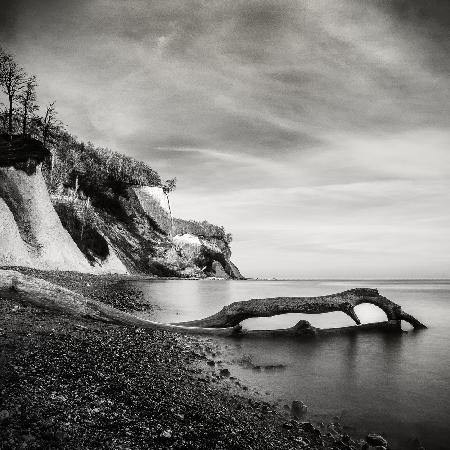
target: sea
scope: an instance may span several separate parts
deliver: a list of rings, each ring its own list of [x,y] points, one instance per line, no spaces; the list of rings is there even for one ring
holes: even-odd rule
[[[415,331],[407,324],[401,324],[405,332],[395,333],[373,331],[314,338],[214,338],[222,349],[221,358],[232,374],[268,399],[281,405],[290,405],[293,400],[300,400],[309,407],[305,420],[320,422],[341,421],[351,435],[361,437],[370,432],[382,433],[396,449],[418,449],[419,443],[427,450],[450,450],[450,280],[202,280],[150,280],[133,282],[144,294],[149,303],[156,306],[151,313],[143,314],[149,319],[164,322],[174,322],[198,319],[217,312],[225,305],[235,301],[280,296],[315,296],[331,294],[357,287],[377,288],[381,294],[402,306],[403,310],[415,316],[427,326],[425,330]],[[248,329],[274,329],[291,327],[301,319],[308,320],[314,327],[329,328],[354,325],[351,319],[340,311],[317,315],[289,314],[266,318],[248,319],[241,324]],[[375,306],[364,303],[355,309],[363,324],[387,319],[385,314]]]

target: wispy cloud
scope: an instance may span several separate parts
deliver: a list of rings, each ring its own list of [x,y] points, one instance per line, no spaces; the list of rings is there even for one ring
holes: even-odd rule
[[[4,45],[16,52],[21,63],[39,76],[41,100],[56,99],[62,119],[77,136],[143,159],[167,176],[178,176],[179,188],[173,198],[176,214],[214,220],[225,225],[235,234],[234,254],[246,274],[325,276],[332,273],[344,276],[376,274],[388,269],[395,274],[442,273],[442,267],[449,267],[449,219],[445,205],[449,204],[450,84],[449,2],[445,0],[381,0],[376,2],[345,0],[252,0],[248,1],[190,0],[133,1],[101,0],[70,2],[17,0],[4,9],[0,18],[0,37]]]
[[[286,166],[282,164],[252,155],[234,152],[225,152],[213,149],[199,148],[179,147],[175,148],[171,147],[157,147],[157,150],[161,150],[165,152],[196,153],[208,158],[216,159],[220,161],[224,161],[233,164],[249,166],[253,169],[258,169],[272,174],[275,171],[282,171],[286,170]]]

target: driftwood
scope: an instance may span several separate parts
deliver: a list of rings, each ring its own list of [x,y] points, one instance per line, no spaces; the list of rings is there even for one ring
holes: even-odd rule
[[[252,299],[247,301],[235,302],[226,306],[218,313],[202,319],[179,323],[178,325],[214,328],[234,327],[240,324],[243,320],[256,317],[269,317],[282,314],[294,313],[317,314],[338,311],[344,312],[360,326],[360,321],[355,312],[354,307],[363,303],[368,303],[376,305],[385,312],[389,323],[394,327],[400,328],[400,320],[408,321],[416,329],[427,328],[422,323],[412,316],[402,311],[401,306],[380,295],[376,289],[358,288],[335,294],[316,297],[280,297],[260,299]],[[317,334],[320,330],[312,327],[307,321],[301,321],[291,329],[281,330],[265,331],[265,333],[280,334]],[[372,329],[374,324],[369,324]],[[339,328],[340,331],[346,328]]]
[[[81,317],[151,330],[161,330],[184,333],[226,336],[310,336],[338,333],[350,333],[361,330],[400,330],[400,320],[408,321],[416,329],[427,328],[412,316],[402,311],[400,306],[382,296],[374,289],[354,289],[337,294],[320,297],[286,297],[259,299],[233,303],[223,308],[220,312],[203,319],[186,322],[169,324],[150,321],[140,318],[46,281],[11,270],[0,270],[0,298],[9,298],[38,307],[61,312],[77,317]],[[334,311],[341,311],[349,315],[359,326],[355,326],[333,329],[319,329],[312,326],[309,322],[302,320],[292,328],[277,330],[243,330],[239,322],[252,317],[268,317],[281,314],[292,313],[320,314]],[[353,307],[362,303],[370,303],[380,307],[386,314],[389,321],[361,325]]]
[[[45,309],[57,311],[77,317],[82,317],[139,328],[154,330],[161,330],[184,333],[199,334],[209,334],[225,336],[232,335],[240,330],[240,326],[229,328],[222,328],[188,327],[180,325],[167,324],[145,320],[74,292],[65,288],[40,279],[22,274],[16,271],[8,270],[0,270],[0,298],[10,298],[18,301]]]

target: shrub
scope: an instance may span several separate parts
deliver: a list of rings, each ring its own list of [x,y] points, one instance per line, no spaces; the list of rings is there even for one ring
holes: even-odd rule
[[[214,238],[221,239],[230,244],[232,240],[232,235],[226,232],[223,226],[218,226],[210,223],[206,221],[199,222],[199,221],[179,219],[174,219],[174,235],[191,234],[197,236],[208,238]]]
[[[127,187],[134,186],[157,186],[162,183],[158,173],[142,162],[116,152],[104,148],[94,147],[91,143],[85,144],[77,141],[73,136],[65,132],[61,134],[53,155],[52,167],[46,167],[45,174],[50,193],[56,193],[62,187],[73,187],[77,184],[86,195],[91,198],[94,205],[104,209],[114,209],[119,208],[116,197],[125,193]]]

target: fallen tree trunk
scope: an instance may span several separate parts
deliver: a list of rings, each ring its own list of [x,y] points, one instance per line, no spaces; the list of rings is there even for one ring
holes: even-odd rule
[[[49,310],[57,311],[74,316],[87,318],[134,327],[153,330],[161,330],[184,333],[229,336],[239,332],[242,327],[222,328],[188,327],[181,325],[167,324],[145,320],[74,292],[41,279],[25,275],[19,272],[10,270],[0,270],[0,298],[8,298]]]
[[[382,296],[374,289],[354,289],[337,294],[320,297],[283,297],[263,299],[254,299],[242,302],[236,302],[226,306],[218,313],[203,319],[187,322],[169,324],[149,321],[109,306],[52,283],[11,270],[0,270],[0,297],[12,299],[45,309],[57,311],[77,317],[83,317],[128,326],[152,330],[162,330],[183,333],[228,336],[253,336],[257,337],[274,336],[312,336],[337,333],[348,333],[360,330],[380,329],[385,330],[399,330],[401,319],[411,323],[415,329],[427,327],[412,316],[402,311],[400,306]],[[357,326],[331,329],[321,329],[313,327],[309,322],[302,320],[293,327],[279,330],[257,330],[243,331],[240,322],[251,317],[266,317],[288,313],[301,313],[316,314],[337,311],[346,312],[358,325],[360,322],[353,307],[362,303],[371,303],[379,306],[386,314],[389,321]]]
[[[253,299],[246,301],[235,302],[226,306],[222,310],[215,314],[202,319],[178,323],[178,325],[214,328],[215,327],[234,327],[249,318],[260,317],[269,317],[282,314],[293,313],[318,314],[337,311],[343,312],[350,317],[359,325],[360,321],[353,308],[361,303],[368,303],[376,305],[386,313],[388,321],[407,321],[416,329],[427,328],[422,323],[412,316],[402,311],[401,306],[380,295],[376,289],[358,288],[331,295],[315,297],[280,297],[260,299]]]

